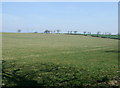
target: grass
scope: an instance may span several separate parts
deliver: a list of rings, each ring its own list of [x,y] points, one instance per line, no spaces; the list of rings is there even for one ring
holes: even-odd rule
[[[102,38],[93,37],[78,35],[53,34],[25,33],[3,33],[2,37],[3,37],[2,43],[3,43],[2,51],[3,63],[3,87],[27,86],[44,86],[48,87],[52,86],[57,87],[67,87],[71,88],[76,86],[85,87],[109,87],[118,87],[118,83],[117,81],[118,75],[117,70],[118,72],[118,40]]]

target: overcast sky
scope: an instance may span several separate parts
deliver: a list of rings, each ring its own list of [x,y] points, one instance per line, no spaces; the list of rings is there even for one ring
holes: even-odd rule
[[[24,32],[36,32],[34,31],[41,32],[45,32],[43,31],[47,29],[50,30],[56,30],[58,29],[62,31],[60,32],[74,31],[78,30],[77,31],[81,32],[85,31],[95,33],[99,31],[102,32],[106,32],[117,33],[118,31],[118,3],[116,2],[6,2],[2,3],[3,27],[3,32],[17,32],[18,29],[21,29],[23,33]]]

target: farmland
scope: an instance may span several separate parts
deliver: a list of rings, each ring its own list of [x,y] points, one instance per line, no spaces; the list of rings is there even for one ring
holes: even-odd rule
[[[85,87],[90,87],[94,88],[98,87],[117,87],[118,85],[117,79],[118,77],[118,72],[117,74],[118,68],[118,40],[114,39],[102,38],[93,37],[80,35],[75,35],[55,34],[25,33],[3,33],[2,36],[2,42],[3,46],[2,46],[3,68],[3,87],[27,86],[47,86],[45,87],[53,86],[58,88],[59,87],[72,88],[76,86]]]

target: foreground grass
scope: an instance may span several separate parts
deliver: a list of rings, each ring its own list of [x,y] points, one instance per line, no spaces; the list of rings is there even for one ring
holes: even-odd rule
[[[53,34],[39,34],[11,33],[3,33],[3,85],[6,86],[10,87],[15,86],[45,86],[68,87],[80,86],[83,87],[109,87],[113,86],[117,87],[118,85],[117,79],[118,64],[118,40],[109,39],[105,39],[93,37],[84,36],[76,35]]]

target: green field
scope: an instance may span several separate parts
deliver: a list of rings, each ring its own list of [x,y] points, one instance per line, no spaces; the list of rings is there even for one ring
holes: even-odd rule
[[[48,87],[53,86],[59,88],[57,87],[74,88],[75,86],[84,87],[89,87],[93,88],[100,87],[117,87],[118,85],[117,79],[118,77],[118,72],[117,74],[118,68],[118,40],[115,39],[101,38],[87,36],[77,35],[53,34],[28,33],[27,33],[3,33],[2,36],[2,41],[3,47],[2,45],[3,69],[3,84],[1,84],[5,87],[22,86],[44,86]]]

